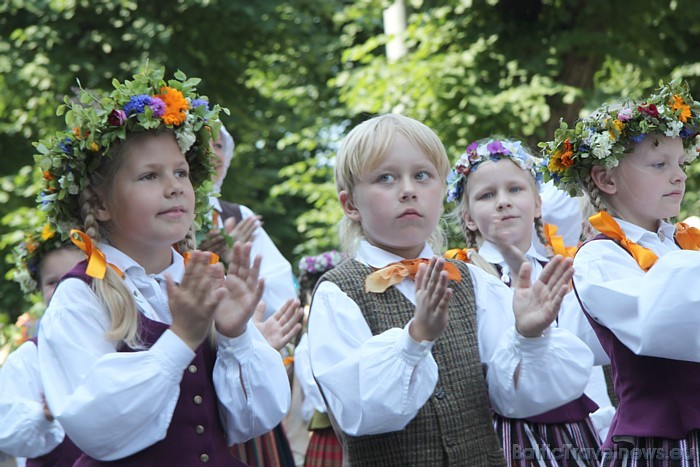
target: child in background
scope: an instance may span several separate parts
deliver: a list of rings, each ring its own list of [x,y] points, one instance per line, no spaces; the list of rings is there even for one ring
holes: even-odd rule
[[[212,164],[209,140],[216,128],[218,105],[211,110],[206,100],[196,95],[197,78],[187,79],[181,71],[166,83],[162,69],[146,70],[127,82],[113,81],[114,89],[108,98],[99,99],[82,90],[81,102],[96,102],[92,107],[70,106],[65,118],[73,131],[41,142],[36,160],[45,174],[40,199],[50,221],[84,251],[88,258],[62,279],[43,318],[38,347],[41,374],[49,408],[71,438],[84,452],[74,466],[95,466],[118,460],[119,465],[200,465],[233,466],[242,464],[230,454],[228,445],[247,440],[276,426],[287,411],[290,395],[285,370],[278,352],[269,346],[249,320],[260,301],[264,284],[258,279],[259,259],[250,266],[250,244],[236,244],[226,277],[221,263],[213,264],[211,253],[193,251],[195,233],[208,204]]]
[[[303,333],[300,341],[295,350],[295,362],[294,369],[304,397],[302,407],[303,418],[307,421],[311,436],[306,453],[304,467],[342,467],[342,447],[332,427],[323,398],[314,379],[311,368],[311,362],[309,358],[308,335]],[[333,250],[314,256],[305,256],[299,262],[299,291],[300,299],[307,313],[309,309],[313,292],[317,283],[324,273],[336,267],[347,258],[343,253]]]
[[[549,329],[568,287],[571,260],[557,256],[547,265],[539,279],[531,286],[529,265],[522,266],[513,292],[498,280],[469,264],[437,258],[433,251],[441,251],[439,223],[450,164],[443,145],[433,131],[413,119],[391,114],[375,117],[355,127],[343,141],[336,160],[335,177],[340,202],[345,214],[340,226],[341,242],[351,258],[321,277],[311,304],[308,335],[312,368],[343,446],[344,463],[363,466],[448,465],[505,465],[500,443],[493,429],[488,403],[511,416],[522,417],[550,410],[579,396],[589,377],[593,357],[582,342],[565,330]],[[546,399],[540,396],[547,387],[557,388]],[[588,351],[588,359],[578,357]]]
[[[255,214],[246,206],[221,200],[218,196],[210,195],[209,202],[212,207],[211,229],[201,245],[202,249],[214,252],[220,256],[226,264],[231,260],[233,241],[252,242],[251,256],[261,256],[260,277],[265,280],[265,288],[262,298],[265,308],[260,312],[256,312],[253,321],[271,346],[286,353],[285,347],[301,330],[301,319],[302,313],[297,298],[290,264],[278,249],[262,226],[261,217]],[[232,447],[232,452],[237,458],[254,467],[293,467],[294,461],[292,451],[283,425],[281,423],[272,430],[264,434]],[[216,157],[214,179],[214,193],[218,195],[234,155],[235,141],[222,124],[217,138],[211,140],[211,148]]]
[[[598,213],[588,219],[598,236],[581,246],[576,255],[573,284],[581,305],[611,361],[619,405],[604,445],[603,465],[700,465],[700,342],[698,338],[700,326],[700,289],[696,286],[700,265],[700,253],[696,252],[700,243],[699,233],[682,225],[675,227],[666,220],[678,215],[685,190],[685,166],[697,157],[700,146],[697,138],[700,104],[693,99],[686,84],[679,79],[663,85],[647,99],[605,105],[570,129],[564,122],[555,133],[554,140],[541,144],[548,159],[548,176],[560,187],[574,194],[586,193]]]
[[[447,199],[458,204],[454,212],[465,235],[468,248],[478,249],[478,254],[490,268],[495,268],[502,281],[508,285],[512,284],[522,264],[528,264],[532,270],[532,281],[536,279],[550,259],[536,250],[532,234],[534,227],[542,244],[547,244],[544,225],[541,218],[542,206],[536,169],[539,161],[529,153],[519,140],[488,138],[471,143],[456,163],[450,179]],[[575,400],[547,412],[524,418],[509,418],[495,410],[494,423],[507,458],[514,465],[530,465],[524,458],[517,462],[519,452],[539,452],[547,465],[558,465],[557,453],[569,448],[571,460],[578,459],[582,465],[596,465],[598,461],[596,457],[600,443],[596,428],[606,431],[612,411],[601,366],[596,366],[588,385]],[[569,307],[563,306],[554,325],[564,320],[563,315],[569,313],[582,314],[572,293],[566,298],[573,298]],[[604,426],[594,427],[589,414],[598,411],[600,406],[608,415]],[[592,349],[600,355],[598,364],[607,363],[607,358],[596,341]],[[589,351],[581,356],[587,360]],[[595,402],[586,395],[594,395]]]
[[[0,370],[0,451],[16,456],[19,466],[29,466],[50,465],[56,467],[70,467],[81,453],[67,436],[46,405],[39,370],[39,364],[35,337],[31,337],[10,354]],[[41,233],[29,234],[15,252],[16,258],[15,278],[26,295],[40,291],[44,306],[48,304],[59,280],[83,258],[82,253],[73,245],[62,241],[47,224]]]

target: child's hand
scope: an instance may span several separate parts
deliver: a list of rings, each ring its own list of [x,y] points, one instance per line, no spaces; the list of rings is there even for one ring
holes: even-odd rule
[[[261,259],[258,255],[250,267],[250,252],[252,247],[251,243],[242,244],[236,241],[233,248],[233,254],[223,286],[216,291],[220,299],[216,308],[215,317],[216,328],[222,334],[229,337],[239,337],[246,329],[247,323],[253,314],[261,299],[264,287],[263,280],[258,277]]]
[[[233,249],[227,236],[237,241],[244,243],[252,240],[253,233],[261,224],[261,216],[249,216],[237,223],[235,218],[231,217],[224,222],[224,227],[225,235],[218,229],[210,231],[207,238],[199,245],[202,250],[214,252],[227,264],[231,263],[233,253]]]
[[[191,347],[194,351],[208,335],[217,303],[216,284],[220,284],[223,279],[223,266],[219,263],[213,265],[209,264],[210,256],[208,252],[193,251],[186,267],[184,276],[179,286],[174,283],[170,277],[166,275],[169,306],[174,319],[170,329]]]
[[[520,269],[521,265],[527,261],[523,252],[512,242],[512,227],[505,226],[496,213],[491,216],[492,223],[490,227],[490,232],[489,236],[491,240],[496,246],[502,255],[511,272],[511,277],[517,277]]]
[[[569,282],[573,276],[572,259],[556,255],[544,268],[539,278],[534,284],[530,285],[531,264],[524,263],[520,269],[514,291],[513,306],[516,323],[516,329],[523,337],[539,337],[550,325],[556,318],[563,298],[569,290]]]
[[[272,347],[279,351],[291,341],[299,332],[302,326],[301,321],[303,314],[303,310],[300,306],[299,301],[294,299],[288,299],[275,313],[266,320],[263,321],[263,317],[265,308],[264,303],[261,302],[253,317],[253,322],[270,345]]]
[[[444,269],[446,259],[434,256],[427,267],[422,263],[419,267],[415,278],[416,284],[416,309],[413,321],[409,329],[409,333],[413,339],[419,342],[435,340],[441,335],[448,323],[448,309],[449,301],[452,296],[452,289],[447,287],[448,279],[448,274]]]

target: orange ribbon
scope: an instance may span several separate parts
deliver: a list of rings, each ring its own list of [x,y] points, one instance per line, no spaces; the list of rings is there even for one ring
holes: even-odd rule
[[[210,257],[209,264],[214,264],[218,263],[220,259],[218,255],[216,253],[210,252]],[[190,252],[186,252],[182,255],[184,260],[184,264],[187,265],[191,258],[191,254]]]
[[[365,284],[365,292],[382,293],[391,286],[400,282],[407,278],[414,278],[418,270],[420,264],[428,264],[430,260],[423,258],[418,259],[404,260],[390,264],[368,275]],[[445,269],[448,273],[449,280],[461,281],[461,274],[458,268],[452,263],[445,263]]]
[[[650,250],[628,239],[617,223],[608,213],[602,211],[588,218],[593,227],[603,234],[619,242],[621,246],[627,250],[633,257],[641,268],[646,271],[652,267],[659,257]]]
[[[212,218],[212,229],[217,230],[220,228],[219,226],[220,212],[215,209],[213,209]]]
[[[466,248],[461,249],[455,248],[446,251],[443,255],[445,258],[450,259],[459,260],[465,262],[469,262],[468,253],[470,249]]]
[[[124,273],[118,268],[112,264],[107,263],[104,253],[99,248],[95,247],[90,237],[81,231],[73,228],[70,232],[70,239],[76,246],[86,254],[88,262],[86,273],[88,276],[99,279],[103,279],[106,273],[107,264],[124,279]]]
[[[685,250],[692,250],[696,251],[700,249],[700,229],[693,227],[681,222],[675,224],[676,229],[675,238],[676,241],[681,248]]]
[[[545,239],[547,243],[547,246],[551,247],[552,251],[556,254],[561,256],[573,258],[577,250],[577,247],[566,247],[562,236],[557,234],[558,229],[556,225],[550,224],[544,224],[543,228]]]

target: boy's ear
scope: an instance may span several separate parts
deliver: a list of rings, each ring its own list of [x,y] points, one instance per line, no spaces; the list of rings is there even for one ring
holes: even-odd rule
[[[339,193],[338,198],[345,214],[350,220],[355,221],[360,221],[361,217],[359,211],[355,205],[350,194],[344,190]]]
[[[604,193],[611,195],[616,193],[617,189],[615,178],[612,176],[611,171],[606,169],[602,166],[594,165],[591,169],[590,176],[597,188]]]
[[[478,227],[476,223],[472,217],[470,215],[468,211],[466,211],[462,213],[462,218],[465,224],[470,231],[478,232]]]

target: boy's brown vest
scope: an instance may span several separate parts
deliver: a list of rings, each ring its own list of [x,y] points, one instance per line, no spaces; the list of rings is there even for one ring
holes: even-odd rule
[[[355,437],[342,433],[338,434],[343,443],[344,458],[350,466],[505,466],[505,461],[499,440],[493,428],[483,370],[479,355],[474,292],[470,274],[465,264],[453,261],[460,269],[462,276],[461,284],[451,283],[454,293],[449,306],[449,323],[443,334],[434,344],[432,352],[438,366],[439,378],[433,394],[404,430],[382,434]],[[363,292],[365,279],[373,269],[354,260],[348,260],[322,277],[319,283],[326,280],[334,283],[358,305],[373,334],[377,335],[391,328],[403,328],[414,315],[415,306],[393,286],[380,294]]]

